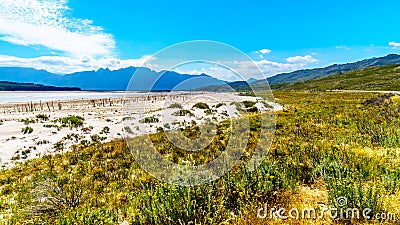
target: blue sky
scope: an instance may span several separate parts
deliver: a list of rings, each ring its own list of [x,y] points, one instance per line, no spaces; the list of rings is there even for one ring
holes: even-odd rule
[[[391,53],[400,53],[400,16],[398,12],[400,2],[395,0],[379,1],[323,1],[319,0],[275,1],[170,1],[76,0],[0,0],[0,66],[28,66],[60,73],[67,73],[83,70],[95,70],[101,67],[108,67],[112,69],[129,66],[137,66],[148,60],[150,55],[170,45],[185,41],[196,40],[210,40],[222,42],[234,46],[250,56],[268,76],[297,69],[319,67],[337,63],[349,62],[372,57],[381,56]]]

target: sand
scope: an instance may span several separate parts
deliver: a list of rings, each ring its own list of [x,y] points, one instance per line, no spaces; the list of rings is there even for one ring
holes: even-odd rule
[[[266,106],[259,98],[248,96],[240,96],[234,93],[210,93],[202,92],[188,93],[153,93],[149,96],[129,97],[123,98],[89,99],[27,103],[16,103],[0,104],[0,165],[6,168],[14,166],[16,163],[42,156],[46,154],[53,154],[71,150],[72,146],[80,144],[93,142],[91,136],[103,137],[99,142],[107,142],[117,138],[124,138],[124,135],[137,136],[156,132],[161,127],[166,130],[180,128],[192,123],[201,124],[207,121],[219,121],[240,116],[242,112],[231,102],[252,101],[257,102],[256,106],[260,111],[271,110],[280,110],[282,106],[268,101],[267,105],[271,105],[272,109]],[[83,125],[75,128],[65,127],[60,128],[54,127],[62,124],[57,120],[69,116],[79,116],[84,118]],[[172,103],[179,103],[186,110],[191,112],[192,116],[178,116],[174,115],[180,108],[168,108]],[[192,106],[200,101],[207,104],[211,110],[193,108]],[[24,134],[21,130],[26,127],[32,127],[34,132]],[[40,113],[49,116],[48,121],[36,118]],[[150,123],[143,122],[144,118],[158,118]],[[55,143],[62,143],[62,147],[56,148]],[[218,103],[224,103],[220,107],[216,107]],[[27,125],[26,120],[30,121]]]

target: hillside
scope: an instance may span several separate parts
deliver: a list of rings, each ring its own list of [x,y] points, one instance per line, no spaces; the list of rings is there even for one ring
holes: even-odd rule
[[[334,75],[302,82],[287,84],[283,84],[279,87],[275,86],[276,89],[305,90],[317,90],[315,91],[324,90],[378,90],[395,91],[400,90],[400,65],[390,65],[388,66],[378,66],[362,69],[360,69],[344,73],[338,73]]]
[[[400,55],[394,54],[389,54],[389,55],[382,57],[367,59],[351,63],[341,64],[335,64],[327,67],[321,68],[310,69],[300,70],[289,73],[285,73],[281,74],[268,78],[268,82],[271,84],[275,84],[285,82],[296,82],[314,79],[327,76],[338,73],[342,73],[354,70],[359,69],[375,66],[380,66],[389,65],[400,64]]]
[[[311,80],[330,76],[336,74],[340,74],[359,69],[367,68],[371,67],[380,66],[393,65],[400,64],[400,55],[392,54],[383,57],[367,59],[353,63],[341,64],[340,65],[336,64],[327,67],[294,71],[295,72],[279,74],[275,76],[267,78],[268,85],[265,79],[261,80],[251,81],[251,85],[253,89],[260,91],[270,89],[281,89],[285,87],[289,84]],[[231,88],[227,88],[227,85],[222,86],[214,85],[201,88],[200,90],[207,91],[228,91],[232,89],[239,91],[249,90],[249,86],[246,82],[242,81],[237,81],[228,83]]]
[[[14,82],[0,81],[0,91],[78,91],[82,90],[80,88],[72,87],[64,87],[46,86],[41,84],[27,83],[18,83]]]
[[[0,67],[0,80],[15,82],[20,82],[39,83],[44,85],[57,86],[79,87],[83,90],[126,90],[127,87],[132,78],[131,86],[128,88],[131,90],[143,91],[152,90],[172,90],[177,84],[185,83],[175,90],[190,90],[210,85],[220,85],[225,82],[204,74],[200,75],[181,74],[171,71],[163,71],[157,72],[153,70],[146,68],[129,67],[117,70],[101,69],[94,71],[84,71],[63,75],[51,73],[44,70],[38,70],[30,68],[10,67]],[[141,72],[132,77],[138,69]]]

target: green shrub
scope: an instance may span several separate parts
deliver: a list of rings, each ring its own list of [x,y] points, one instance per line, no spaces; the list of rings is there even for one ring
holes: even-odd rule
[[[183,108],[181,104],[177,103],[175,103],[171,104],[168,108],[177,108],[182,109]]]
[[[20,132],[23,132],[25,134],[29,134],[33,132],[33,128],[28,126],[21,129],[23,130]]]
[[[194,116],[194,115],[190,110],[182,109],[180,110],[179,110],[173,113],[172,115],[177,116]]]
[[[84,122],[84,118],[80,116],[67,116],[69,117],[61,118],[59,120],[63,126],[67,126],[71,128],[74,128],[82,126]]]
[[[35,116],[37,117],[36,118],[43,121],[47,121],[48,120],[50,116],[49,116],[45,114],[39,114]]]
[[[146,117],[140,120],[139,122],[142,123],[155,123],[159,122],[159,119],[158,118],[154,116],[149,116],[151,117]]]
[[[224,103],[217,103],[219,104],[215,105],[215,108],[219,108],[219,107],[227,105]]]
[[[36,120],[32,119],[21,119],[20,121],[24,123],[26,125],[30,124],[31,123],[36,123]]]
[[[205,109],[209,109],[209,106],[207,104],[202,102],[199,102],[195,104],[194,103],[193,108]]]
[[[256,102],[252,101],[249,101],[247,100],[242,102],[245,108],[249,108],[255,106]]]

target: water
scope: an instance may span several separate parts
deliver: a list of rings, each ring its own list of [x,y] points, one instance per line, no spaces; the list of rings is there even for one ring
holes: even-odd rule
[[[148,94],[149,93],[135,92],[92,92],[86,91],[56,92],[58,91],[52,92],[44,92],[36,91],[38,92],[22,91],[0,91],[0,104],[9,103],[34,102],[45,101],[68,100],[82,99],[93,98],[113,98],[127,96],[139,96]]]

